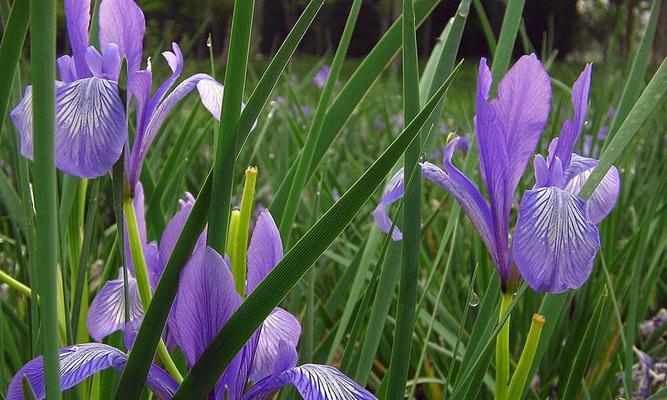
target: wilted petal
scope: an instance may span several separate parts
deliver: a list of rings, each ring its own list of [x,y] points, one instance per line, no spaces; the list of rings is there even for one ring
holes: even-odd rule
[[[288,343],[295,348],[298,344],[301,332],[301,327],[298,320],[290,313],[280,308],[275,308],[263,323],[252,369],[251,379],[256,382],[273,373],[275,365],[280,356],[279,348],[282,342]],[[295,366],[294,363],[286,368]]]
[[[89,178],[98,177],[108,172],[119,157],[126,138],[126,129],[124,111],[116,83],[108,80],[93,77],[76,81],[59,87],[56,91],[56,164],[59,169],[71,175]]]
[[[568,167],[570,163],[570,158],[577,139],[584,125],[587,107],[591,78],[592,64],[587,64],[585,68],[573,85],[572,90],[572,100],[574,112],[573,118],[564,122],[555,151],[554,155],[560,158],[564,168]]]
[[[88,34],[90,21],[90,0],[65,0],[64,4],[69,42],[71,46],[76,68],[78,78],[90,77],[90,73],[87,67],[85,57],[85,53],[89,43],[89,38]]]
[[[498,88],[498,98],[488,103],[488,96],[491,83],[491,75],[484,58],[480,63],[478,78],[478,87],[475,122],[482,174],[489,194],[496,246],[500,260],[496,260],[502,280],[508,279],[510,272],[510,263],[509,254],[502,249],[508,248],[509,217],[512,203],[518,183],[526,168],[529,159],[533,156],[535,148],[548,117],[551,92],[549,77],[541,63],[534,54],[520,58],[500,82]]]
[[[389,233],[393,225],[392,238],[395,241],[402,240],[402,233],[389,217],[388,213],[388,209],[391,204],[403,197],[404,193],[404,175],[403,168],[400,168],[389,181],[384,190],[380,201],[373,212],[374,219],[383,232]]]
[[[283,258],[283,247],[278,229],[270,213],[267,209],[263,209],[259,214],[254,228],[247,254],[248,260],[247,293],[252,292],[266,276],[278,263]]]
[[[596,224],[600,223],[613,209],[617,201],[620,191],[620,175],[616,167],[612,166],[586,202],[586,210],[591,221]],[[582,157],[573,153],[570,167],[566,172],[567,185],[564,189],[574,195],[578,195],[590,175],[597,164],[597,160]]]
[[[99,342],[112,333],[124,328],[126,319],[125,310],[126,299],[124,278],[122,269],[119,269],[118,279],[107,281],[93,300],[88,311],[87,320],[87,326],[89,334],[94,340]],[[129,301],[129,321],[143,317],[143,309],[138,290],[136,279],[128,274],[127,289],[127,298]]]
[[[117,45],[119,49],[120,55],[126,57],[128,62],[128,69],[129,73],[139,70],[141,64],[145,26],[144,14],[133,0],[103,0],[100,5],[99,14],[99,28],[100,44],[103,46],[108,43],[113,43]]]
[[[174,307],[174,324],[172,328],[176,333],[177,341],[187,359],[190,366],[195,363],[203,351],[234,312],[241,302],[241,296],[235,291],[234,279],[226,262],[215,250],[207,246],[200,247],[190,259],[181,273],[177,301]]]
[[[443,163],[444,170],[431,163],[427,162],[422,163],[422,175],[454,196],[461,206],[481,237],[493,259],[498,265],[498,251],[495,245],[493,233],[494,229],[491,217],[491,212],[488,205],[474,184],[458,169],[453,165],[452,160],[453,154],[460,142],[461,138],[456,138],[447,145],[444,151]]]
[[[293,384],[304,400],[373,400],[377,398],[358,384],[335,368],[330,366],[313,364],[307,364],[289,369],[275,376],[266,378],[259,382],[246,393],[243,400],[262,399],[268,393],[272,393],[284,386]]]
[[[110,367],[120,371],[124,368],[128,357],[125,353],[113,347],[98,343],[87,343],[67,347],[60,350],[60,384],[61,390],[68,390],[91,376]],[[44,365],[43,357],[39,356],[23,366],[13,378],[8,388],[7,395],[7,400],[24,400],[22,383],[24,375],[30,384],[38,400],[45,399]],[[152,364],[147,379],[147,384],[161,400],[171,399],[178,388],[178,384],[164,371]]]
[[[530,287],[537,291],[559,292],[580,287],[588,278],[592,270],[594,258],[600,246],[599,234],[595,225],[586,215],[583,201],[566,191],[555,187],[547,187],[527,191],[521,202],[512,247],[514,259],[519,270]]]

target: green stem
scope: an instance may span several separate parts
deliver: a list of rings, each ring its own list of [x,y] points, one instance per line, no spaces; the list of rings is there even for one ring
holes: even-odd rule
[[[41,322],[40,334],[43,345],[42,349],[44,357],[44,374],[47,398],[54,400],[61,400],[59,353],[60,338],[58,322],[58,277],[57,250],[58,236],[57,193],[55,159],[55,66],[56,28],[56,0],[30,0],[31,24],[31,70],[33,93],[32,97],[34,176],[33,185],[35,202],[36,242],[34,250],[35,268],[39,277],[37,287],[42,300],[39,305]]]
[[[148,275],[146,264],[140,237],[137,219],[132,200],[129,196],[125,196],[123,200],[123,207],[127,225],[128,237],[130,245],[130,251],[134,267],[135,275],[140,296],[144,310],[148,310],[152,295]],[[160,339],[157,350],[159,357],[162,361],[166,369],[178,383],[182,382],[183,378],[171,357],[162,339]]]
[[[545,322],[544,316],[538,314],[534,314],[529,332],[515,372],[511,380],[507,394],[507,399],[520,399],[530,371],[531,371],[534,359],[538,346],[541,334],[542,328]]]
[[[6,273],[0,270],[0,282],[7,284],[11,288],[29,297],[33,296],[30,288],[24,284],[18,281]]]
[[[510,377],[510,357],[509,344],[510,322],[510,318],[507,313],[512,302],[512,293],[503,293],[499,315],[499,321],[501,324],[507,314],[507,319],[498,334],[496,341],[496,375],[495,384],[496,400],[503,400],[507,399],[508,386]]]

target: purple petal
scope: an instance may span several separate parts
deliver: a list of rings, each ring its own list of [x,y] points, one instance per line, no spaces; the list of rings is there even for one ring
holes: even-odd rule
[[[118,279],[107,281],[93,300],[88,311],[87,320],[87,325],[88,331],[93,340],[100,342],[109,335],[125,327],[126,316],[125,315],[126,296],[122,269],[119,269]],[[143,309],[138,290],[136,279],[128,275],[127,297],[129,301],[129,309],[130,313],[128,317],[130,321],[143,317]]]
[[[529,286],[535,290],[556,293],[578,288],[587,280],[592,270],[594,258],[600,246],[599,233],[594,223],[587,217],[582,200],[564,190],[554,187],[547,187],[527,191],[521,202],[512,245],[513,256],[519,270]]]
[[[290,313],[280,308],[275,308],[263,323],[252,369],[251,379],[256,382],[267,376],[271,375],[274,371],[275,365],[280,357],[280,347],[281,343],[287,343],[295,349],[298,344],[301,332],[301,327],[298,320]],[[282,369],[294,367],[295,363]]]
[[[218,82],[212,79],[198,81],[197,87],[202,103],[215,119],[219,121],[220,120],[220,116],[224,91],[224,86]],[[251,130],[256,129],[257,123],[256,119],[251,128]],[[241,103],[241,110],[245,109],[246,103]]]
[[[56,92],[56,164],[59,169],[71,175],[89,178],[98,177],[108,172],[119,157],[126,138],[126,128],[124,110],[119,94],[117,83],[94,77],[73,82],[59,87]]]
[[[392,240],[397,241],[402,240],[402,233],[398,227],[394,225],[388,214],[388,209],[391,204],[403,197],[404,193],[404,177],[403,168],[400,168],[394,175],[387,184],[384,190],[380,201],[373,212],[374,219],[382,231],[386,233],[390,231],[392,226],[394,226],[392,233]]]
[[[10,113],[10,117],[15,127],[19,134],[20,142],[20,151],[23,156],[29,159],[33,159],[32,136],[32,86],[27,86],[21,100]]]
[[[160,128],[173,108],[177,105],[180,100],[192,91],[198,82],[203,79],[213,79],[205,74],[196,74],[181,82],[152,112],[150,104],[144,112],[144,117],[149,119],[145,126],[145,130],[140,130],[132,149],[130,169],[127,174],[129,182],[136,182],[139,178],[143,161],[152,142],[155,138]]]
[[[63,391],[73,387],[96,373],[111,367],[119,371],[123,369],[128,357],[125,353],[113,347],[98,343],[87,343],[66,347],[60,350],[60,386]],[[39,356],[23,366],[13,378],[8,388],[7,395],[7,400],[24,400],[22,382],[24,375],[30,384],[38,400],[45,399],[45,390],[43,357]],[[164,371],[153,364],[149,371],[147,382],[148,386],[152,389],[159,399],[165,400],[171,398],[178,388],[178,384]]]
[[[195,198],[190,193],[186,192],[184,200],[179,200],[180,204],[180,209],[168,223],[161,237],[159,247],[159,260],[161,267],[165,266],[169,259],[184,226],[195,202]]]
[[[66,55],[59,57],[56,61],[60,80],[65,83],[69,83],[77,79],[77,74],[75,62],[71,56]]]
[[[554,155],[559,157],[565,169],[569,166],[571,155],[578,137],[584,125],[589,93],[591,78],[591,72],[592,68],[591,64],[587,64],[585,68],[573,85],[572,90],[572,99],[574,111],[573,118],[564,122],[555,151]]]
[[[489,103],[488,96],[491,85],[491,75],[484,58],[480,63],[478,78],[477,106],[475,122],[482,175],[489,194],[494,231],[494,240],[498,253],[497,265],[502,279],[507,280],[511,273],[511,263],[508,249],[509,218],[513,199],[518,183],[526,168],[528,162],[533,155],[537,143],[548,118],[551,93],[550,80],[543,66],[534,54],[520,58],[501,81],[498,87],[498,97]]]
[[[87,66],[85,58],[85,53],[89,43],[89,38],[88,33],[90,21],[90,0],[65,0],[64,5],[67,26],[68,36],[71,47],[78,78],[90,77],[90,73]]]
[[[456,138],[447,145],[444,151],[444,170],[439,168],[433,164],[428,162],[422,163],[422,175],[454,196],[459,203],[485,243],[489,252],[498,266],[499,263],[499,250],[496,248],[493,235],[494,229],[491,217],[491,212],[488,205],[474,184],[458,169],[453,165],[451,160],[456,147],[459,145],[461,138]]]
[[[193,365],[206,347],[224,325],[240,304],[242,299],[235,289],[233,277],[226,262],[215,250],[207,246],[200,247],[190,259],[181,274],[177,301],[174,307],[173,329],[178,343],[187,359],[190,366]]]
[[[247,254],[248,258],[247,285],[247,290],[248,294],[254,290],[259,284],[279,262],[283,256],[283,247],[278,229],[270,213],[267,209],[262,209],[258,215],[251,239]]]
[[[586,202],[586,210],[591,221],[596,224],[600,223],[613,209],[618,199],[620,191],[620,175],[616,167],[612,166]],[[597,160],[582,157],[576,154],[572,154],[572,160],[569,168],[566,172],[567,182],[566,190],[574,195],[578,195],[590,175],[597,164]]]
[[[264,399],[265,394],[274,392],[282,387],[290,384],[294,385],[304,400],[373,400],[377,398],[358,384],[335,368],[330,366],[313,364],[307,364],[289,369],[275,376],[267,378],[259,382],[246,393],[243,400]]]
[[[145,28],[145,22],[143,13],[134,1],[130,0],[103,0],[100,5],[99,14],[99,30],[100,44],[103,46],[108,43],[113,43],[117,45],[119,49],[120,55],[126,57],[128,64],[128,69],[129,73],[139,70],[141,64],[144,34]]]
[[[133,319],[127,322],[123,328],[123,342],[127,351],[130,351],[134,343],[142,322],[143,320],[143,316],[140,318]]]

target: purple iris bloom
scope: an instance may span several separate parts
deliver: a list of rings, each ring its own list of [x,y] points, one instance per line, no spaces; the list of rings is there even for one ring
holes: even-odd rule
[[[480,235],[495,264],[504,291],[513,289],[517,284],[519,270],[533,290],[556,292],[581,286],[590,273],[593,257],[599,246],[596,224],[613,208],[618,192],[618,172],[613,168],[586,203],[576,197],[597,162],[571,153],[571,149],[583,125],[590,81],[590,67],[574,85],[575,119],[564,124],[561,143],[548,162],[554,172],[553,179],[546,179],[543,166],[548,163],[540,156],[536,157],[537,184],[535,189],[527,192],[522,201],[512,246],[510,246],[510,214],[518,184],[535,149],[548,118],[551,94],[550,78],[535,54],[520,58],[499,83],[497,98],[489,101],[489,91],[492,85],[491,74],[484,58],[479,64],[475,125],[482,180],[488,194],[488,202],[470,179],[451,163],[455,148],[464,145],[460,137],[450,141],[445,148],[442,169],[429,162],[420,162],[422,175],[452,194],[460,204]],[[404,189],[403,171],[399,170],[390,180],[373,215],[383,231],[388,232],[392,225],[387,212],[388,206],[402,197]],[[394,241],[402,238],[401,231],[394,227],[392,234]]]
[[[551,142],[547,159],[540,155],[535,156],[534,166],[536,182],[534,188],[525,192],[521,202],[512,245],[512,251],[516,265],[529,286],[538,291],[559,292],[580,287],[588,278],[592,270],[595,256],[600,246],[599,233],[596,226],[609,214],[615,205],[620,189],[620,175],[615,167],[611,168],[588,200],[584,201],[578,195],[598,161],[573,153],[573,149],[585,122],[592,68],[589,63],[574,84],[572,90],[572,99],[574,108],[573,119],[564,122],[560,135]]]
[[[207,109],[222,92],[222,86],[206,74],[197,74],[187,79],[166,96],[182,71],[183,57],[176,43],[172,44],[173,52],[162,53],[173,73],[151,97],[151,75],[150,66],[145,70],[140,69],[146,20],[141,10],[133,0],[102,0],[99,10],[99,40],[101,52],[89,44],[90,0],[64,0],[68,34],[72,49],[72,55],[61,56],[57,61],[60,80],[56,82],[56,166],[63,172],[80,177],[93,178],[106,174],[118,159],[128,140],[125,110],[129,109],[121,100],[118,83],[122,59],[127,59],[128,85],[128,97],[135,98],[137,114],[136,138],[130,155],[126,158],[126,172],[129,188],[134,188],[137,182],[142,161],[148,148],[168,114],[180,99],[197,86]],[[22,99],[9,115],[20,134],[21,152],[26,158],[32,158],[32,93],[29,85]],[[199,87],[198,83],[203,80],[208,81]]]
[[[281,387],[292,384],[305,399],[320,400],[355,399],[364,400],[376,399],[373,395],[336,369],[330,366],[311,364],[296,366],[298,357],[296,351],[301,331],[297,318],[282,308],[275,308],[223,373],[209,397],[213,399],[247,400],[268,398]],[[168,322],[168,333],[173,347],[179,347],[185,356],[188,366],[192,367],[204,350],[244,300],[237,292],[228,260],[206,245],[204,231],[181,274],[179,288]],[[89,343],[61,349],[61,388],[65,390],[74,386],[95,373],[111,367],[121,371],[127,360],[127,355],[118,349],[99,343]],[[282,258],[283,250],[278,230],[272,217],[266,209],[258,215],[248,249],[247,293],[251,293]],[[94,338],[90,315],[95,314],[93,325],[101,322],[101,330],[96,334],[104,336],[112,330],[125,329],[127,344],[129,331],[135,331],[142,319],[138,316],[125,325],[123,319],[113,318],[123,314],[124,302],[116,296],[106,296],[106,300],[97,300],[105,296],[103,288],[93,302],[89,316],[88,325]],[[154,268],[148,267],[152,285],[156,284],[192,208],[193,199],[189,197],[181,205],[181,209],[169,223],[160,241],[159,252],[153,259]],[[7,395],[8,400],[22,399],[22,376],[27,378],[39,399],[44,398],[43,361],[40,356],[25,365],[12,380]],[[160,399],[170,399],[179,386],[164,370],[154,365],[150,370],[147,383]],[[138,293],[129,286],[128,292],[133,293],[139,307]],[[107,283],[115,288],[122,285],[122,278],[119,283]],[[135,200],[141,196],[138,189]]]
[[[313,79],[313,83],[319,88],[323,88],[331,72],[331,68],[329,65],[325,65],[320,68],[320,69],[316,74]]]

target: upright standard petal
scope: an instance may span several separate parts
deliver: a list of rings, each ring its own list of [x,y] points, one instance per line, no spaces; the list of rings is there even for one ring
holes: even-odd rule
[[[484,58],[480,63],[478,78],[478,85],[475,123],[482,176],[488,191],[494,228],[494,238],[499,258],[497,265],[502,281],[507,280],[511,274],[511,261],[509,251],[509,220],[512,202],[518,183],[526,168],[528,162],[533,155],[539,138],[548,118],[551,94],[550,79],[543,66],[534,54],[520,58],[502,79],[498,87],[498,97],[489,103],[488,98],[491,83],[491,75]]]
[[[404,196],[404,171],[401,167],[389,181],[384,190],[380,201],[373,212],[374,219],[382,231],[386,233],[389,233],[393,225],[392,238],[394,241],[398,241],[402,240],[402,233],[398,227],[394,225],[393,221],[389,218],[388,210],[389,206]]]
[[[81,177],[94,178],[106,174],[120,156],[126,136],[125,114],[116,83],[108,80],[92,77],[63,85],[56,90],[56,164],[58,168],[69,174]]]
[[[93,300],[87,314],[87,325],[88,331],[93,340],[100,342],[107,336],[125,327],[126,315],[126,298],[125,285],[122,268],[121,267],[117,279],[108,281],[104,285]],[[129,320],[140,319],[143,315],[143,309],[138,290],[136,279],[128,274],[127,287],[127,299],[129,302]]]
[[[108,43],[113,43],[117,45],[120,51],[120,55],[125,57],[128,62],[128,71],[131,73],[139,70],[141,63],[143,48],[143,43],[145,28],[145,22],[143,13],[136,3],[132,0],[103,0],[100,5],[99,14],[99,36],[101,47]]]
[[[68,390],[94,374],[109,368],[113,368],[119,371],[123,369],[127,361],[128,356],[120,350],[104,344],[94,343],[87,343],[66,347],[60,350],[60,384],[61,390]],[[43,357],[39,356],[26,364],[19,370],[10,383],[7,393],[7,400],[23,400],[23,376],[27,379],[33,390],[38,400],[45,399],[44,363]],[[152,389],[159,399],[164,400],[170,399],[178,389],[178,384],[164,371],[153,364],[148,372],[147,385]]]
[[[612,166],[586,202],[585,206],[589,217],[593,223],[598,224],[612,211],[618,199],[621,182],[619,171],[615,166]],[[570,166],[566,172],[567,185],[564,189],[574,195],[578,195],[590,175],[597,164],[597,160],[583,157],[576,154],[572,154],[572,160]]]
[[[512,245],[513,256],[519,270],[529,286],[535,290],[556,293],[578,288],[588,279],[593,267],[594,258],[600,246],[599,234],[595,225],[586,215],[583,201],[565,190],[553,186],[530,190],[525,193],[521,202]]]
[[[251,379],[256,382],[273,373],[276,364],[280,359],[280,348],[281,344],[286,343],[295,348],[297,347],[301,333],[301,327],[299,321],[290,313],[280,308],[275,308],[263,323],[252,368]],[[295,364],[284,368],[293,367]]]
[[[274,220],[270,213],[267,209],[262,209],[258,215],[252,235],[247,253],[248,260],[247,283],[247,293],[252,292],[277,264],[283,258],[283,248],[279,232]]]
[[[577,139],[584,125],[587,108],[591,78],[591,72],[592,68],[591,64],[587,64],[585,68],[573,85],[572,90],[573,118],[564,122],[555,151],[554,155],[559,157],[565,169],[569,166],[572,152]]]
[[[183,352],[190,366],[194,364],[204,350],[240,304],[242,299],[235,289],[233,277],[225,260],[213,248],[201,246],[193,255],[181,273],[177,300],[174,306],[173,330],[176,334],[177,341]]]
[[[77,75],[78,78],[84,78],[90,76],[85,57],[85,53],[89,43],[89,36],[88,34],[90,22],[90,0],[65,0],[64,5],[67,27],[69,41],[72,49],[73,58],[75,63]]]
[[[272,393],[285,386],[292,383],[304,400],[376,400],[375,396],[335,368],[330,366],[313,364],[306,364],[289,369],[277,375],[265,379],[259,382],[246,393],[243,400],[264,399],[266,395]]]

